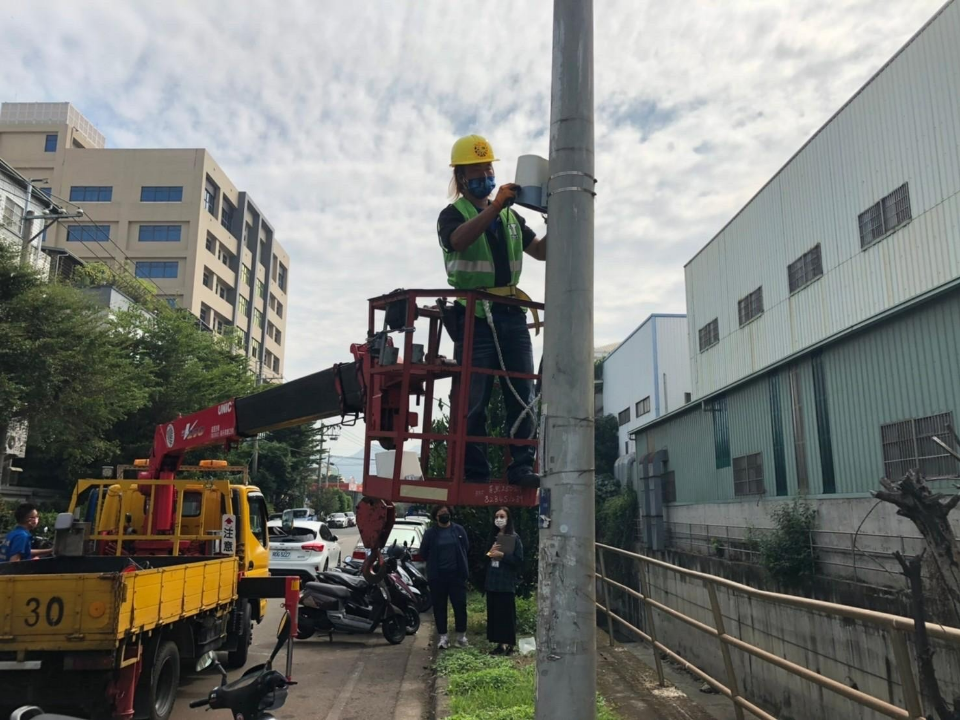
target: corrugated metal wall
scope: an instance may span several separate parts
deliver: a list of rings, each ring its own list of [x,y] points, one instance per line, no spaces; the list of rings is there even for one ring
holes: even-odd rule
[[[836,494],[866,494],[876,489],[884,470],[880,426],[952,411],[954,423],[960,423],[960,290],[955,289],[921,306],[879,323],[876,327],[824,348],[820,357],[825,391],[821,403],[827,410]],[[812,358],[806,357],[793,365],[773,370],[726,394],[731,457],[762,452],[766,496],[776,495],[774,444],[772,430],[770,376],[774,373],[778,379],[788,495],[799,493],[791,370],[797,370],[804,444],[802,455],[807,477],[807,493],[816,496],[830,492],[824,485],[822,439],[818,430],[817,405]],[[669,469],[676,472],[677,503],[704,503],[734,500],[732,467],[716,469],[713,414],[697,406],[642,430],[636,436],[638,454],[664,448],[669,451]]]
[[[860,322],[960,276],[960,52],[960,3],[952,3],[806,146],[723,231],[685,267],[692,377],[695,398],[707,395]],[[913,221],[863,251],[860,246],[858,215],[907,181]],[[824,276],[790,296],[787,265],[820,243]],[[738,327],[737,300],[762,285],[765,313],[742,328]],[[697,330],[718,316],[721,343],[704,353],[699,352]]]
[[[659,382],[659,416],[680,408],[684,402],[684,393],[692,393],[687,345],[688,326],[686,317],[676,317],[657,315],[655,319],[657,338]]]

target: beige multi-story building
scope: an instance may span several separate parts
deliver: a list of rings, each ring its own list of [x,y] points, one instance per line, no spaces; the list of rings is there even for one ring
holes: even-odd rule
[[[0,109],[0,156],[68,210],[83,208],[85,219],[65,221],[47,230],[44,246],[65,249],[87,262],[102,261],[122,265],[138,277],[159,287],[158,294],[172,306],[188,309],[210,330],[222,334],[234,326],[240,333],[240,344],[256,369],[268,380],[282,377],[290,276],[290,258],[276,239],[274,229],[248,194],[238,189],[206,149],[107,149],[104,136],[69,103],[3,103]]]

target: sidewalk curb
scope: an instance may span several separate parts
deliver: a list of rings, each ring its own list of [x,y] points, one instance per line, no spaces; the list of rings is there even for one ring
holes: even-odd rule
[[[433,664],[434,653],[432,640],[435,634],[433,623],[424,619],[420,631],[412,638],[414,645],[407,662],[397,699],[393,720],[422,720],[434,718],[432,703],[434,680]]]

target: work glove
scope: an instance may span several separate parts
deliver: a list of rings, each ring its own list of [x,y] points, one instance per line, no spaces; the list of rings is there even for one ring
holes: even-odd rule
[[[499,208],[509,207],[516,199],[518,193],[521,189],[519,185],[511,183],[500,186],[495,197],[494,204]]]

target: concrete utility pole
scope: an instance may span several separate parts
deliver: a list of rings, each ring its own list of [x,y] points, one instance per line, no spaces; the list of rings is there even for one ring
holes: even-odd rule
[[[537,720],[590,720],[596,717],[596,623],[595,596],[593,327],[594,247],[593,0],[554,0],[553,60],[549,167],[550,173],[547,230],[546,295],[547,316],[543,362],[543,395],[540,463],[542,472],[539,578]]]

